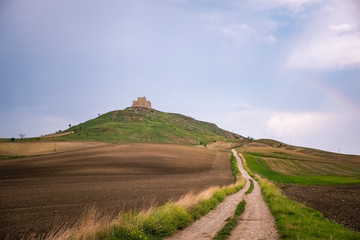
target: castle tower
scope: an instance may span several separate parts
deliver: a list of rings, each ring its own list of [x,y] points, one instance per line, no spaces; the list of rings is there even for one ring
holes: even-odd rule
[[[144,97],[138,97],[137,100],[134,100],[132,106],[133,107],[142,107],[151,109],[151,102],[147,100],[146,99],[145,95]]]

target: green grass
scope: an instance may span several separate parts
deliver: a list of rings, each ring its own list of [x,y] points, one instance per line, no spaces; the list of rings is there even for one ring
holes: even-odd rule
[[[167,203],[154,209],[149,216],[143,213],[129,212],[122,215],[122,226],[113,226],[107,231],[97,233],[95,238],[107,240],[114,239],[161,239],[168,236],[177,229],[181,229],[188,225],[192,220],[191,214],[184,208],[172,203]]]
[[[236,158],[232,153],[231,158],[231,167],[233,175],[235,179],[236,182],[237,180],[241,175],[241,173],[238,167],[237,160]]]
[[[246,194],[250,194],[252,192],[254,188],[254,184],[253,180],[250,179],[250,185],[249,189],[244,193]]]
[[[254,172],[265,178],[279,183],[288,184],[314,185],[323,185],[346,184],[353,184],[360,183],[360,176],[347,176],[335,175],[336,173],[332,175],[288,175],[282,174],[270,168],[270,167],[264,160],[261,156],[248,153],[243,155],[246,158],[248,167]]]
[[[179,114],[161,112],[154,109],[139,108],[128,108],[124,110],[115,111],[104,114],[96,118],[72,127],[65,131],[74,131],[73,134],[55,138],[55,140],[87,140],[105,142],[150,142],[173,143],[195,144],[199,143],[204,145],[208,143],[220,140],[225,141],[234,141],[233,137],[238,138],[241,136],[229,132],[219,128],[214,124],[196,120],[192,118]]]
[[[0,155],[0,160],[8,160],[13,159],[22,158],[22,156],[6,156]]]
[[[227,239],[230,235],[232,230],[237,224],[239,216],[244,212],[246,203],[245,200],[242,200],[238,205],[235,212],[234,217],[228,220],[227,221],[224,227],[215,235],[213,239],[216,240],[223,240]]]
[[[320,212],[284,197],[280,189],[276,187],[276,185],[266,180],[257,178],[261,187],[263,197],[275,219],[277,228],[281,239],[322,239],[339,239],[343,240],[360,239],[360,234],[352,231],[339,224],[330,221],[323,216]]]

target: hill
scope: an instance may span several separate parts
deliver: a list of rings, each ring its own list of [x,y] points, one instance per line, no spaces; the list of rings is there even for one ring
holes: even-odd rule
[[[168,113],[146,108],[130,107],[123,110],[114,111],[101,115],[96,118],[72,127],[66,130],[62,136],[53,136],[52,139],[61,140],[86,140],[106,142],[158,142],[162,143],[201,144],[205,144],[219,140],[226,141],[233,139],[240,139],[242,136],[222,129],[211,123],[196,120],[190,117],[184,115],[173,113]]]

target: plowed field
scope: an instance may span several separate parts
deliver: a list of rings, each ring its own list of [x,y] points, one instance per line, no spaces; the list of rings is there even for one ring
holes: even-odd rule
[[[353,230],[360,232],[360,184],[354,184],[352,185],[319,186],[282,185],[282,188],[285,194],[290,198],[313,208],[321,212],[326,217],[331,220],[346,226]]]
[[[109,144],[85,149],[34,157],[0,161],[0,239],[17,239],[28,236],[33,233],[38,236],[46,233],[55,226],[61,225],[65,223],[72,224],[77,221],[86,208],[94,207],[105,214],[115,214],[121,211],[144,208],[148,207],[156,203],[160,204],[171,199],[177,198],[191,190],[200,190],[213,185],[225,185],[233,182],[230,167],[230,153],[187,146],[167,144],[141,144],[113,145]]]

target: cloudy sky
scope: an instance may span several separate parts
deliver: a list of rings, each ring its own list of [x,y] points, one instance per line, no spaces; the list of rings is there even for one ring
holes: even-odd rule
[[[330,1],[310,0],[151,0],[0,0],[0,137],[17,137],[21,132],[30,137],[66,129],[69,124],[77,124],[97,116],[97,114],[128,107],[137,96],[145,96],[151,101],[154,108],[161,111],[181,113],[202,120],[212,122],[225,129],[256,138],[270,138],[297,145],[323,149],[336,152],[360,154],[360,2],[356,0]]]

